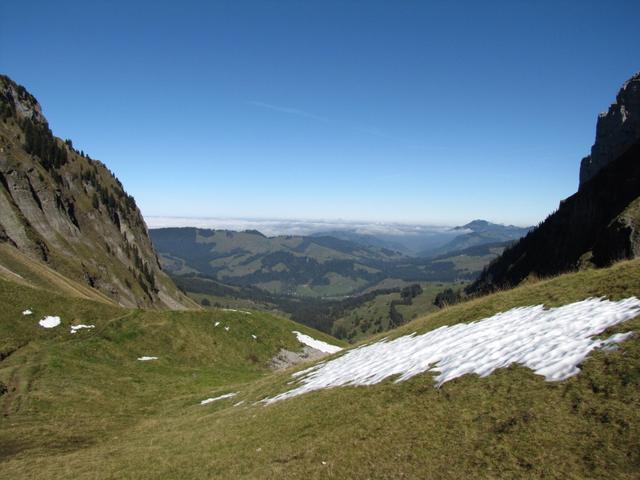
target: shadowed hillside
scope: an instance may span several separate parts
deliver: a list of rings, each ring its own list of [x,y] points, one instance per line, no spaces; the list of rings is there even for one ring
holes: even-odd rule
[[[597,170],[585,176],[587,161],[583,159],[580,190],[561,202],[558,210],[488,266],[476,281],[467,289],[467,293],[485,292],[516,285],[530,276],[543,277],[590,266],[601,267],[609,265],[617,260],[633,258],[640,255],[640,130],[625,129],[623,136],[610,131],[605,135],[602,130],[609,125],[601,116],[598,122],[598,132],[593,152],[625,152],[614,158],[598,155]],[[625,95],[618,94],[618,99],[626,104],[613,104],[606,115],[615,115],[621,110],[630,123],[636,122],[640,114],[640,73],[624,84]],[[622,146],[621,137],[627,142]]]

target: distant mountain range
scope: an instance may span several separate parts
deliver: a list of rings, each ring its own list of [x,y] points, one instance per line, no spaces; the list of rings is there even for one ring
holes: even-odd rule
[[[411,257],[385,247],[387,243],[372,236],[340,232],[343,239],[325,235],[268,237],[255,230],[242,232],[189,228],[150,229],[150,234],[163,266],[173,276],[204,276],[225,284],[243,287],[256,287],[272,294],[314,297],[335,297],[357,294],[384,284],[402,285],[411,282],[472,280],[487,263],[501,252],[505,246],[494,242],[484,244],[490,247],[473,251],[449,252],[429,259]]]
[[[388,233],[374,234],[365,234],[352,230],[347,229],[323,231],[315,233],[311,236],[331,236],[364,245],[395,250],[409,256],[432,258],[471,247],[487,244],[504,243],[505,246],[525,235],[532,227],[521,227],[492,223],[485,220],[474,220],[464,225],[452,228],[444,228],[428,230],[419,230],[413,233],[392,234]]]

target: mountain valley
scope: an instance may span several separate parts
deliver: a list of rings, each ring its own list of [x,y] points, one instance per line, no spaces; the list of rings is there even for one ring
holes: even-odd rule
[[[459,227],[420,231],[415,236],[334,229],[301,235],[264,235],[260,231],[177,227],[149,229],[134,199],[106,165],[53,134],[36,98],[7,76],[0,76],[0,308],[0,470],[2,478],[144,479],[383,478],[636,479],[640,471],[640,103],[640,73],[625,82],[615,102],[598,120],[595,145],[581,164],[578,190],[536,227],[521,227],[474,220]],[[324,118],[282,107],[278,113],[325,124]]]

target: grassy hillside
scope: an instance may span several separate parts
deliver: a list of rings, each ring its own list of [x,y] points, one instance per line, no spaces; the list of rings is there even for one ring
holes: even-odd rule
[[[391,310],[392,302],[398,315],[402,317],[401,323],[407,322],[416,318],[438,310],[434,303],[436,295],[446,288],[455,287],[455,284],[431,283],[424,283],[420,284],[422,291],[412,299],[410,304],[402,304],[401,290],[389,293],[382,293],[354,308],[348,310],[339,318],[333,322],[332,333],[338,338],[343,338],[353,342],[362,340],[375,334],[388,331],[394,327]]]
[[[4,306],[1,337],[29,342],[1,361],[0,378],[10,389],[0,399],[5,416],[0,419],[0,467],[7,478],[463,478],[637,478],[640,467],[640,343],[638,334],[621,344],[617,351],[593,351],[581,366],[582,373],[561,382],[548,382],[521,365],[498,370],[484,379],[468,374],[434,389],[432,374],[423,374],[398,384],[388,381],[366,387],[345,387],[318,391],[266,406],[255,401],[291,389],[292,370],[269,374],[263,364],[279,346],[296,347],[288,322],[265,316],[218,312],[156,313],[122,310],[80,299],[70,300],[2,281],[0,289]],[[608,269],[584,271],[526,285],[461,304],[418,319],[386,335],[392,337],[480,319],[512,307],[539,304],[558,306],[593,296],[607,295],[614,300],[640,294],[640,260],[619,263]],[[53,331],[32,327],[39,314],[61,312],[64,325]],[[90,317],[97,329],[68,335],[68,321],[86,321]],[[238,391],[235,397],[200,406],[200,399]],[[640,317],[610,330],[640,330]],[[210,324],[215,320],[229,323],[232,331],[217,330]],[[159,355],[157,362],[136,362],[136,356]],[[253,331],[265,344],[246,343]],[[34,318],[20,316],[25,307],[33,307]]]
[[[155,415],[162,415],[167,401],[190,405],[215,395],[220,389],[228,389],[260,377],[269,371],[269,362],[282,348],[296,352],[302,348],[292,331],[296,330],[337,345],[341,342],[291,321],[258,312],[209,311],[167,312],[128,310],[79,298],[70,298],[0,280],[0,301],[4,305],[0,320],[0,405],[4,416],[0,418],[0,459],[4,460],[19,452],[32,456],[49,450],[64,451],[93,444],[107,432],[111,435]],[[40,327],[38,321],[46,315],[58,315],[62,321],[60,326],[50,329]],[[70,325],[89,324],[96,327],[70,333]],[[136,360],[143,356],[157,356],[157,360],[145,362]],[[21,314],[26,309],[33,311],[31,315]]]
[[[49,291],[63,294],[69,296],[94,300],[115,305],[115,301],[95,289],[66,277],[47,265],[22,254],[19,250],[8,244],[0,244],[0,278],[10,281],[14,281],[22,285],[38,287]]]

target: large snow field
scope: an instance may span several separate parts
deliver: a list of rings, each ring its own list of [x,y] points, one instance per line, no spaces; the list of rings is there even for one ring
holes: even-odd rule
[[[411,334],[391,340],[386,339],[348,351],[344,355],[294,374],[299,387],[263,401],[268,404],[320,389],[351,385],[370,385],[378,383],[392,376],[398,376],[396,382],[405,381],[416,375],[429,371],[437,372],[436,387],[465,374],[474,373],[484,377],[499,368],[505,368],[512,364],[522,364],[549,381],[563,380],[579,372],[578,366],[594,348],[607,348],[630,337],[630,333],[613,335],[605,340],[592,338],[608,328],[640,315],[640,300],[633,297],[618,302],[593,298],[556,308],[545,309],[542,305],[515,308],[475,322],[444,326],[421,335]],[[302,343],[306,343],[298,332],[294,332]]]

